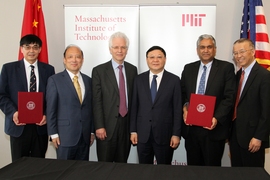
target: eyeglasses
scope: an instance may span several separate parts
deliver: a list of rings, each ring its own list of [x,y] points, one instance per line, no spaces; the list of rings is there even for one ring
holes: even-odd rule
[[[125,46],[119,46],[121,47],[117,46],[111,46],[112,49],[117,50],[122,49],[120,50],[125,50],[129,47]]]
[[[40,46],[38,46],[34,45],[34,46],[25,45],[22,47],[26,50],[31,50],[32,48],[35,52],[36,51],[40,49]]]
[[[233,52],[233,54],[232,52],[233,56],[237,56],[240,55],[241,56],[245,53],[250,50],[251,50],[253,49],[250,49],[246,50],[241,50],[237,52]]]
[[[206,47],[208,50],[213,49],[214,46],[210,45],[208,46],[199,46],[200,51],[201,50],[204,50]]]
[[[153,56],[148,56],[150,57],[146,57],[151,60],[157,59],[160,60],[164,57],[162,56],[155,56],[157,57]]]

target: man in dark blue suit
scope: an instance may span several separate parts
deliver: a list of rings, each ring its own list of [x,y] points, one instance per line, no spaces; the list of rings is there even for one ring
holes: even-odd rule
[[[69,45],[64,52],[64,58],[65,70],[48,78],[47,93],[47,112],[48,132],[57,151],[57,159],[85,160],[89,160],[89,149],[94,140],[94,135],[91,135],[92,129],[92,111],[91,78],[79,71],[83,63],[83,52],[77,45]]]
[[[131,141],[134,145],[137,144],[137,147],[139,159],[139,163],[148,164],[153,164],[154,157],[155,155],[158,164],[171,164],[174,150],[179,146],[180,138],[182,117],[181,90],[180,81],[179,77],[165,70],[164,68],[166,60],[166,53],[164,49],[158,46],[152,46],[146,53],[147,62],[149,70],[135,77],[131,111],[131,121],[130,123]]]
[[[46,123],[46,115],[44,114],[42,119],[40,119],[40,123],[34,124],[24,124],[19,122],[18,105],[18,91],[26,92],[30,91],[30,76],[31,66],[35,67],[34,69],[37,80],[36,89],[37,92],[43,92],[45,95],[46,89],[47,79],[56,72],[52,66],[38,61],[38,56],[41,51],[42,46],[42,42],[39,37],[32,35],[27,35],[22,37],[20,41],[20,49],[24,56],[22,60],[5,64],[3,65],[1,73],[0,82],[0,107],[5,115],[5,133],[10,135],[10,139],[12,162],[24,156],[39,157],[45,158],[45,154],[47,150],[48,143],[48,139]],[[45,106],[44,107],[44,113],[45,111]],[[44,101],[45,103],[45,96]]]

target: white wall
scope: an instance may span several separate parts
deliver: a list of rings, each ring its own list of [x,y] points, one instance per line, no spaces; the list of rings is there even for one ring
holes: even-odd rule
[[[46,26],[49,57],[49,62],[55,67],[56,72],[63,71],[62,56],[65,46],[64,39],[64,10],[63,5],[66,4],[166,4],[197,5],[213,4],[217,6],[216,38],[217,42],[217,58],[227,60],[232,62],[232,58],[231,51],[233,42],[239,38],[239,33],[243,4],[243,0],[204,0],[203,2],[200,0],[179,0],[179,2],[171,0],[104,0],[43,0],[42,3]],[[17,60],[22,21],[24,9],[25,0],[0,0],[0,25],[1,29],[0,38],[0,50],[1,54],[0,63],[0,68],[4,63]],[[11,161],[9,142],[9,136],[5,135],[4,130],[4,116],[2,112],[0,112],[0,142],[1,146],[0,151],[0,168],[10,163]],[[263,0],[267,20],[268,32],[270,29],[270,11],[266,11],[266,10],[270,8],[270,0]],[[270,174],[270,154],[269,149],[266,152],[266,161],[265,168]],[[47,154],[47,158],[55,158],[55,151],[50,144]],[[184,51],[184,49],[180,49],[179,52]]]

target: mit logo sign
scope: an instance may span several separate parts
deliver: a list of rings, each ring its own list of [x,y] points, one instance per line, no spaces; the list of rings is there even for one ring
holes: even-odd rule
[[[202,26],[202,18],[207,16],[205,15],[207,14],[182,14],[182,26]]]

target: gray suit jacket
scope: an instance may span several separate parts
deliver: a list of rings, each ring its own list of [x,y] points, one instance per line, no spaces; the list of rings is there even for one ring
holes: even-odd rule
[[[92,109],[91,82],[91,78],[86,75],[81,73],[85,87],[85,94],[81,105],[74,86],[68,73],[65,69],[63,72],[56,74],[52,76],[48,79],[47,92],[47,117],[48,135],[58,134],[60,139],[61,145],[67,147],[73,146],[77,144],[82,134],[84,139],[87,144],[90,144],[90,139],[92,127]]]
[[[110,140],[112,136],[115,129],[116,123],[118,118],[119,104],[119,91],[114,71],[112,66],[112,62],[110,61],[93,68],[92,74],[93,84],[92,82],[93,92],[93,103],[94,121],[94,125],[95,129],[105,128],[107,135],[107,140]],[[137,68],[133,65],[127,62],[124,62],[126,76],[128,96],[128,110],[130,113],[131,102],[131,98],[133,87],[133,81],[137,73]],[[127,129],[127,133],[129,133],[129,129]],[[128,115],[129,117],[129,112]]]

